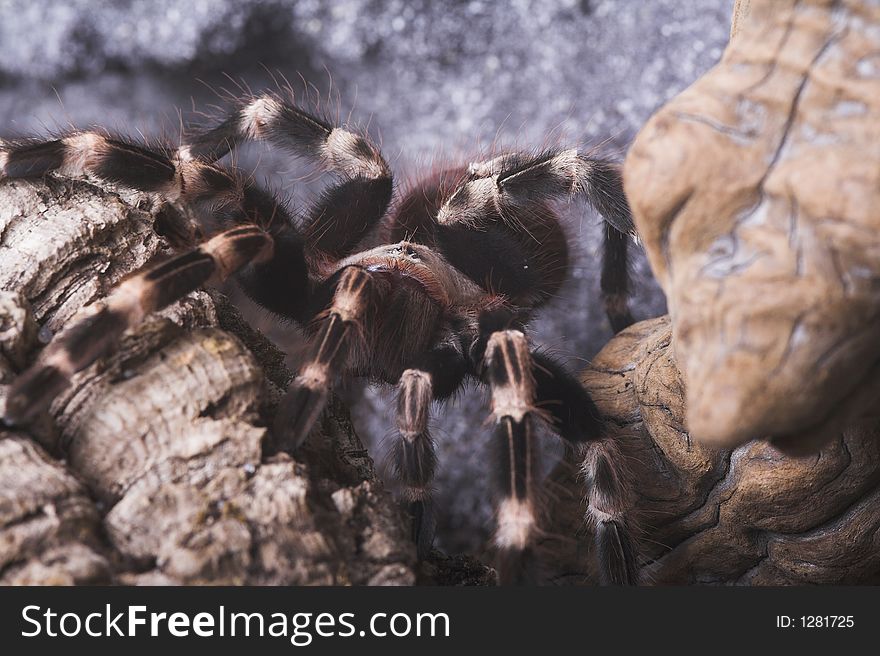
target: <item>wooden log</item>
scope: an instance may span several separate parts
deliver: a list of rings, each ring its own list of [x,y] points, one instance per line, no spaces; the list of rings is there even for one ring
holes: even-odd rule
[[[880,6],[849,0],[753,0],[738,3],[732,40],[718,65],[651,117],[633,144],[625,163],[625,184],[653,270],[668,296],[675,353],[688,393],[685,423],[693,440],[730,449],[756,437],[766,437],[790,453],[810,453],[853,421],[878,414],[880,391],[880,344],[876,329],[880,316],[880,89]]]
[[[880,527],[880,424],[869,419],[823,437],[821,450],[809,457],[789,457],[767,441],[753,440],[729,451],[695,441],[685,428],[685,387],[672,350],[672,321],[665,317],[636,324],[612,339],[585,370],[582,378],[602,413],[609,419],[619,440],[620,462],[626,471],[634,501],[626,514],[636,537],[641,557],[640,577],[643,584],[880,584],[880,552],[875,541]],[[549,485],[554,501],[545,530],[542,561],[548,564],[547,578],[559,582],[580,584],[596,582],[592,553],[592,532],[583,525],[583,484],[572,456],[552,473]]]

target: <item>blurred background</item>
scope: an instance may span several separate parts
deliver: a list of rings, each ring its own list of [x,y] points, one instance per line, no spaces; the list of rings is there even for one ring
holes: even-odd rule
[[[539,147],[553,143],[602,147],[602,152],[621,158],[638,129],[659,105],[685,88],[719,59],[728,36],[733,0],[126,0],[0,0],[0,136],[13,136],[95,125],[150,140],[177,141],[181,123],[195,120],[194,109],[210,111],[224,93],[273,88],[286,77],[298,95],[366,128],[380,143],[401,184],[439,160],[471,160],[494,145]],[[439,512],[438,545],[450,551],[479,551],[491,530],[487,413],[483,392],[472,390],[439,412],[433,430],[441,462],[436,483]],[[575,254],[570,282],[536,322],[534,337],[575,368],[581,368],[612,335],[598,297],[600,221],[587,207],[568,207],[566,219]],[[302,181],[310,169],[264,147],[249,147],[235,159],[238,166],[253,172],[297,206],[320,191],[321,180]],[[392,393],[352,382],[342,393],[351,405],[361,435],[378,461],[393,424]],[[634,262],[637,285],[633,306],[638,319],[661,315],[666,305],[640,252]],[[294,367],[301,337],[295,327],[280,324],[229,290],[247,316],[289,352]],[[560,448],[548,439],[547,470]]]

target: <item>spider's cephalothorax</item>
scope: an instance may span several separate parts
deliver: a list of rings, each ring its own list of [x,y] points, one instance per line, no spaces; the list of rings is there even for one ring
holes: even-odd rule
[[[511,153],[431,175],[392,204],[392,174],[378,148],[367,137],[312,115],[270,93],[241,102],[224,121],[185,140],[177,150],[156,151],[90,130],[50,140],[0,141],[0,178],[89,175],[120,186],[154,194],[161,205],[161,230],[182,253],[123,281],[93,314],[60,333],[35,364],[14,382],[7,398],[5,422],[24,424],[43,411],[74,374],[112,350],[123,332],[142,318],[210,281],[234,276],[244,291],[260,305],[305,327],[310,341],[309,353],[281,404],[272,430],[278,448],[293,449],[305,438],[319,417],[335,378],[354,375],[397,386],[397,436],[392,456],[413,520],[414,537],[422,554],[430,547],[433,532],[429,493],[436,458],[428,427],[431,402],[449,399],[469,377],[489,386],[498,447],[499,497],[495,544],[514,566],[501,570],[504,578],[515,578],[536,540],[536,471],[533,423],[543,421],[581,452],[587,487],[587,517],[595,526],[601,575],[607,582],[634,583],[635,557],[624,516],[625,492],[611,436],[587,393],[572,375],[544,353],[533,351],[524,333],[531,314],[557,291],[567,275],[567,241],[553,208],[554,201],[582,195],[606,218],[602,288],[611,325],[617,330],[632,322],[627,309],[627,244],[632,225],[616,164],[566,149],[533,154]],[[300,221],[268,192],[214,162],[246,139],[265,140],[313,160],[338,177]],[[362,251],[359,246],[375,227],[388,244]]]

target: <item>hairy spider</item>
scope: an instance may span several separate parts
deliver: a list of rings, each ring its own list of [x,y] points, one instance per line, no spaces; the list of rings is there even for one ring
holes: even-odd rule
[[[499,494],[494,542],[503,555],[502,579],[515,581],[525,569],[536,538],[536,449],[533,444],[533,423],[543,421],[581,452],[588,492],[586,517],[595,524],[602,580],[615,583],[634,583],[634,553],[624,517],[624,494],[611,436],[586,390],[557,361],[531,348],[524,333],[533,314],[558,290],[567,276],[568,244],[553,203],[579,196],[592,203],[607,221],[601,282],[607,314],[616,331],[632,322],[628,309],[627,236],[634,231],[617,164],[570,150],[552,150],[536,154],[515,152],[432,174],[393,203],[392,173],[381,153],[367,136],[335,125],[272,93],[240,101],[222,122],[184,138],[181,147],[155,150],[94,131],[80,131],[49,140],[31,139],[0,142],[0,178],[89,175],[111,184],[154,194],[161,206],[156,225],[181,253],[122,282],[95,313],[61,332],[33,365],[13,382],[8,395],[4,421],[17,425],[33,420],[80,370],[112,351],[125,329],[208,282],[233,276],[247,295],[269,311],[300,323],[309,335],[309,353],[281,403],[272,431],[278,449],[295,450],[317,421],[337,376],[360,376],[397,387],[397,438],[391,455],[413,520],[413,536],[422,555],[430,548],[434,531],[429,492],[436,462],[428,421],[432,402],[448,400],[469,377],[489,386],[498,448]],[[301,219],[268,192],[216,162],[245,140],[264,140],[312,160],[337,177]],[[386,244],[365,250],[358,247],[375,227]]]

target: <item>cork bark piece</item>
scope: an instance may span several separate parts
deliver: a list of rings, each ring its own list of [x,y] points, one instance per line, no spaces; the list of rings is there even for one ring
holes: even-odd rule
[[[89,498],[87,489],[64,467],[53,459],[38,445],[26,436],[8,431],[0,431],[0,480],[3,486],[0,492],[0,584],[33,585],[65,585],[110,582],[111,567],[100,537],[100,518],[96,507]]]
[[[671,347],[671,321],[666,317],[637,324],[614,338],[583,373],[583,381],[620,440],[621,456],[635,501],[627,514],[641,550],[641,582],[647,584],[851,584],[880,582],[880,427],[876,421],[864,421],[825,436],[817,453],[804,457],[788,456],[766,441],[754,440],[731,450],[708,446],[693,439],[684,428],[685,390]],[[593,583],[590,530],[582,525],[582,483],[574,474],[574,462],[561,465],[551,477],[555,500],[544,547],[551,553],[544,561],[555,563],[548,577],[571,583]],[[568,536],[580,536],[574,543]]]

